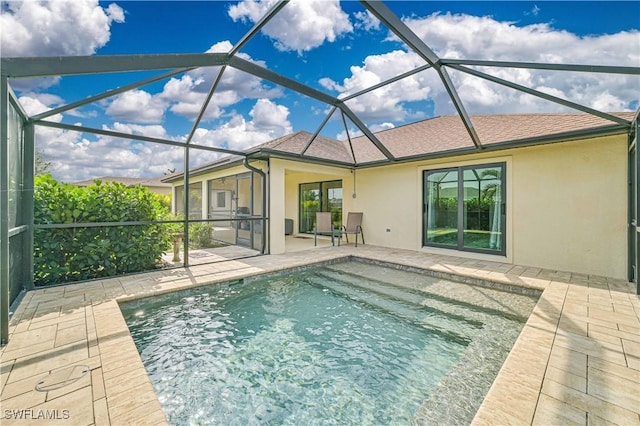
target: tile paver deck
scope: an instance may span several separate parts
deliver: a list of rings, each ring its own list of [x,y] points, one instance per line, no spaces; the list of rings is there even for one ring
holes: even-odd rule
[[[496,425],[603,424],[640,425],[640,302],[633,285],[622,280],[528,267],[370,246],[345,245],[224,262],[41,289],[26,293],[11,319],[9,343],[1,349],[0,380],[1,423],[6,424],[121,425],[126,424],[159,425],[167,422],[119,308],[118,302],[182,289],[327,261],[352,255],[376,261],[392,262],[469,282],[483,281],[540,290],[542,295],[475,417],[474,425]],[[54,372],[53,378],[69,376],[76,365],[89,372],[74,382],[44,392],[35,390],[36,384]]]

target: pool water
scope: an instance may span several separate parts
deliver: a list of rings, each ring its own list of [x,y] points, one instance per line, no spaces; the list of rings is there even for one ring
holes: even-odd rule
[[[288,424],[295,425],[330,424],[347,425],[424,423],[429,424],[461,424],[470,422],[538,298],[441,280],[420,274],[353,261],[233,284],[216,285],[125,303],[121,307],[156,392],[171,424]]]

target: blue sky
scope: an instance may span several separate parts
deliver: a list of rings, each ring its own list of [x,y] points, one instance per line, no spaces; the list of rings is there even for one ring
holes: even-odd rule
[[[605,65],[640,66],[640,1],[538,1],[463,2],[391,1],[386,4],[441,57]],[[174,1],[30,1],[2,4],[1,26],[2,56],[104,55],[212,52],[227,52],[266,10],[271,2]],[[241,50],[242,57],[334,96],[346,96],[424,63],[366,12],[360,2],[325,0],[319,2],[293,1]],[[235,70],[228,70],[193,140],[203,145],[243,149],[298,130],[316,131],[328,111],[325,105]],[[213,68],[193,71],[51,118],[62,122],[184,141],[218,70]],[[37,148],[51,164],[54,176],[67,182],[109,175],[153,177],[173,168],[182,169],[182,150],[48,128],[38,128]],[[435,73],[427,71],[346,103],[374,131],[455,112]],[[604,111],[637,110],[640,82],[636,76],[591,75],[542,71],[482,69],[511,81]],[[155,75],[149,72],[11,81],[27,112],[36,113]],[[450,74],[470,114],[560,112],[568,109],[454,71]],[[331,119],[321,134],[335,138],[346,137],[341,120]],[[191,165],[213,160],[217,155],[203,152]],[[350,135],[358,134],[356,127],[349,124]]]

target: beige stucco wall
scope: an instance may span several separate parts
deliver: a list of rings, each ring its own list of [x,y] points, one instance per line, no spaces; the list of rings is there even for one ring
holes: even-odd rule
[[[536,265],[552,269],[566,270],[624,278],[627,271],[627,232],[628,166],[626,137],[593,140],[581,143],[567,143],[555,146],[532,148],[514,155],[514,224],[513,228],[514,262]]]
[[[353,174],[348,170],[315,166],[281,161],[277,166],[287,170],[282,210],[284,217],[295,219],[297,231],[298,183],[343,178],[344,211],[364,211],[363,225],[367,243],[389,247],[447,253],[482,259],[488,259],[543,268],[625,278],[627,269],[627,147],[626,136],[616,136],[471,155],[358,170],[355,178],[356,198],[350,196],[354,192]],[[507,256],[495,256],[422,247],[422,171],[429,169],[461,165],[506,161],[507,165]],[[272,219],[277,217],[272,209]]]

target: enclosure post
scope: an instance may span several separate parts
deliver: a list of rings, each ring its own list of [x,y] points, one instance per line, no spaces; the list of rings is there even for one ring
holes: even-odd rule
[[[628,269],[627,281],[636,283],[636,293],[640,295],[640,281],[639,276],[640,258],[640,254],[638,250],[640,246],[640,227],[638,223],[638,214],[640,211],[640,188],[638,180],[640,164],[640,155],[638,148],[640,124],[640,119],[636,113],[629,136],[628,165],[628,259],[627,263]]]
[[[640,267],[640,224],[638,224],[638,215],[640,211],[640,186],[638,180],[640,173],[640,152],[638,149],[638,142],[640,138],[638,132],[640,129],[640,118],[637,112],[633,125],[634,135],[635,139],[634,160],[635,164],[633,177],[635,190],[634,195],[634,210],[635,228],[633,229],[634,233],[634,241],[633,260],[635,268],[634,269],[634,276],[636,287],[636,294],[640,295],[640,280],[638,268]]]
[[[1,75],[0,78],[0,344],[3,345],[8,342],[9,330],[9,291],[10,287],[9,254],[9,161],[8,155],[9,153],[8,140],[8,116],[9,112],[8,103],[8,83],[6,75]]]
[[[183,264],[184,268],[189,266],[189,260],[188,256],[189,248],[189,208],[190,210],[189,201],[189,174],[190,152],[188,144],[184,149],[184,178],[183,195],[184,217],[183,231],[184,235],[183,244],[183,253],[184,259]]]
[[[256,167],[252,166],[249,162],[248,158],[245,156],[243,160],[245,167],[260,175],[261,179],[262,203],[262,217],[261,224],[262,222],[261,247],[261,254],[265,255],[266,245],[266,234],[267,234],[265,217],[266,213],[266,175],[264,171]],[[255,189],[253,183],[254,180],[252,175],[251,179],[251,183],[252,191],[251,196],[252,200],[251,201],[252,205],[251,209],[252,215],[254,210],[253,202],[254,196],[253,192]]]
[[[23,286],[25,290],[34,290],[34,205],[35,187],[34,183],[35,175],[35,132],[33,123],[28,122],[24,124],[23,143],[23,177],[22,204],[21,213],[24,223],[28,228],[24,238],[23,251]]]

